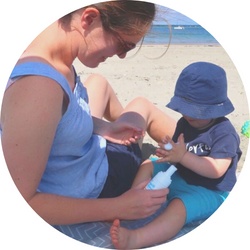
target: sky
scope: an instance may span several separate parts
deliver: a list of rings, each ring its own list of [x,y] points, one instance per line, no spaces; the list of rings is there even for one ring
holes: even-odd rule
[[[172,9],[159,5],[158,4],[158,8],[160,9],[159,13],[160,12],[156,18],[156,19],[154,22],[154,24],[159,25],[163,24],[166,25],[166,22],[162,21],[161,18],[165,18],[171,25],[197,25],[197,23],[190,18]]]

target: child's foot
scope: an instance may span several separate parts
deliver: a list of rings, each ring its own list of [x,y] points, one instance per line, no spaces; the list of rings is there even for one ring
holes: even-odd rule
[[[111,239],[113,244],[116,249],[123,249],[123,250],[127,249],[131,249],[135,248],[136,242],[136,233],[128,229],[124,228],[120,226],[120,221],[117,219],[116,219],[110,229]]]

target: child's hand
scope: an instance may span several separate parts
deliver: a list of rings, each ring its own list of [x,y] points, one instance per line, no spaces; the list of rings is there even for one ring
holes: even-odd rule
[[[166,136],[166,140],[163,141],[164,143],[159,143],[160,148],[156,149],[156,155],[162,158],[156,161],[157,163],[166,162],[176,163],[180,162],[186,152],[186,147],[183,134],[180,134],[179,138],[177,143],[174,143],[169,136]],[[166,150],[164,147],[165,143],[169,143],[172,145],[172,149],[170,150]]]

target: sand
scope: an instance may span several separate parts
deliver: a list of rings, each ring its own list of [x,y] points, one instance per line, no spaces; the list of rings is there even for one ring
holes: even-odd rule
[[[228,95],[235,107],[235,111],[227,116],[232,122],[240,136],[241,142],[241,147],[243,154],[238,165],[238,172],[240,172],[244,163],[249,139],[245,136],[241,134],[241,128],[245,121],[249,120],[249,109],[245,89],[238,72],[234,64],[222,46],[194,45],[171,45],[165,55],[159,58],[166,50],[167,47],[163,45],[144,45],[136,55],[134,51],[129,52],[127,58],[122,60],[117,57],[110,58],[94,69],[86,68],[77,59],[74,63],[77,73],[81,76],[81,80],[84,81],[90,73],[99,73],[106,77],[116,93],[123,106],[137,96],[144,96],[152,102],[159,108],[177,120],[180,118],[180,114],[165,107],[173,95],[176,81],[183,68],[193,62],[200,61],[205,61],[217,64],[224,68],[227,74],[228,84]],[[153,154],[156,144],[147,134],[143,146],[143,156],[146,158]]]

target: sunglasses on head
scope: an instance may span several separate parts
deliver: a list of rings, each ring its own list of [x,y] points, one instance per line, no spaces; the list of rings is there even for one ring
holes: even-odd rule
[[[116,37],[120,44],[122,49],[121,52],[119,52],[118,56],[122,55],[135,48],[136,46],[136,44],[132,43],[125,42],[123,38],[122,38],[117,32]]]

